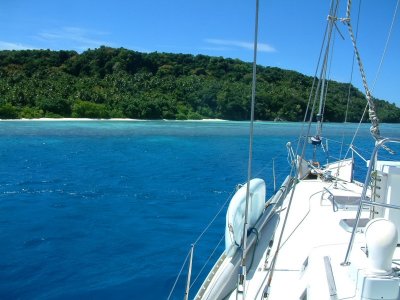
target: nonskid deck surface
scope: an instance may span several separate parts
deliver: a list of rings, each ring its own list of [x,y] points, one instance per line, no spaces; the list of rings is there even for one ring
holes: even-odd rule
[[[289,214],[282,238],[272,279],[270,299],[298,299],[311,284],[323,290],[327,285],[326,273],[324,269],[317,271],[318,267],[324,266],[324,256],[330,257],[331,265],[338,265],[344,260],[351,233],[341,226],[341,221],[355,218],[356,214],[355,210],[340,210],[334,211],[332,201],[328,199],[327,189],[333,194],[348,195],[361,194],[362,187],[354,183],[342,183],[336,186],[331,182],[324,182],[316,178],[316,180],[305,180],[298,183],[294,189],[293,196],[289,194],[283,205],[287,207],[292,196],[292,202]],[[329,291],[321,291],[321,299],[329,295]],[[291,288],[284,288],[288,281],[292,283]],[[313,278],[312,269],[316,271],[315,278]],[[367,217],[369,212],[365,212],[363,217]]]
[[[349,269],[355,266],[343,267],[339,264],[344,260],[351,233],[342,225],[344,220],[353,220],[357,211],[346,209],[334,211],[332,201],[328,198],[329,194],[326,190],[342,196],[349,195],[361,194],[362,187],[355,183],[343,183],[335,185],[331,182],[325,182],[319,179],[302,180],[290,191],[277,211],[280,220],[275,232],[274,243],[271,253],[266,260],[266,252],[254,268],[248,272],[246,287],[246,299],[260,299],[264,292],[273,262],[272,257],[277,253],[268,299],[299,299],[308,288],[308,296],[323,299],[329,296],[329,284],[327,279],[326,266],[328,260],[338,289],[342,289],[338,295],[351,298],[355,296],[355,285],[349,278],[350,274]],[[363,234],[357,234],[354,253],[363,245]],[[285,216],[289,212],[277,254],[279,235],[284,225]],[[369,214],[366,210],[361,217],[368,218]],[[235,291],[229,299],[236,299]]]

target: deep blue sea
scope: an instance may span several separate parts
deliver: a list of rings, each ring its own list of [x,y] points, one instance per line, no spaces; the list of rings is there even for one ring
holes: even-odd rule
[[[237,184],[246,181],[249,140],[249,124],[245,122],[186,122],[148,121],[138,122],[116,121],[7,121],[0,124],[0,299],[167,299],[190,247],[232,193]],[[274,161],[279,185],[288,171],[286,143],[291,140],[295,146],[301,124],[259,122],[255,127],[253,175],[265,178],[269,195],[273,192],[272,173],[272,161]],[[224,209],[207,233],[196,245],[192,281],[198,276],[198,272],[224,233],[225,215]],[[337,140],[350,141],[356,125],[352,124],[341,125],[327,124],[324,129]],[[355,142],[361,154],[369,158],[372,141],[368,133],[368,125],[363,125]],[[183,299],[186,270],[186,265],[171,299]],[[400,137],[399,125],[384,124],[381,131],[389,136]],[[339,156],[338,144],[333,141],[328,143],[330,154]],[[194,290],[207,275],[205,270],[193,284]],[[221,244],[209,264],[215,261],[223,248]]]

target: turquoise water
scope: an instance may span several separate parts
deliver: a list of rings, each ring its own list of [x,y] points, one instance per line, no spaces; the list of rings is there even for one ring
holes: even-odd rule
[[[14,121],[0,124],[0,255],[0,299],[166,299],[190,247],[232,192],[237,184],[245,182],[247,175],[248,140],[248,122],[176,122],[64,121],[55,122],[37,121]],[[301,125],[295,123],[257,123],[255,131],[253,174],[265,178],[269,195],[273,190],[271,166],[274,158],[279,184],[289,169],[286,157],[286,141],[292,141],[294,146]],[[224,211],[216,220],[214,225],[196,247],[193,278],[224,233]],[[325,130],[336,139],[351,140],[356,125],[344,125],[327,124]],[[368,147],[372,145],[367,126],[362,126],[355,144],[363,155],[369,157]],[[399,136],[399,125],[384,124],[381,131],[391,136]],[[174,299],[183,298],[184,275],[178,283]],[[329,143],[330,153],[338,155],[340,147],[333,141]],[[194,284],[195,289],[205,276],[206,272]]]

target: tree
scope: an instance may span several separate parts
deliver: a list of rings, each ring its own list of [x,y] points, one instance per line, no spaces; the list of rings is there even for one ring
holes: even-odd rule
[[[70,117],[72,111],[70,102],[66,99],[53,99],[43,98],[37,101],[37,107],[42,110],[45,114],[50,113],[66,117]]]
[[[109,118],[109,115],[105,105],[101,104],[92,103],[92,102],[78,100],[73,106],[72,109],[72,117],[79,118]]]
[[[0,51],[0,98],[10,105],[3,107],[4,114],[15,117],[46,116],[115,117],[184,119],[205,117],[210,118],[223,118],[235,120],[245,120],[249,119],[252,73],[252,65],[236,59],[230,59],[200,55],[161,53],[142,53],[125,49],[102,46],[97,49],[88,50],[79,54],[74,51],[29,50],[15,51]],[[273,67],[257,66],[256,118],[260,120],[272,120],[278,117],[289,121],[301,121],[306,109],[313,78],[294,71],[288,71]],[[347,105],[348,92],[350,89],[350,102],[347,121],[354,122],[359,120],[366,104],[365,97],[359,90],[347,84],[330,81],[326,103],[325,119],[332,121],[343,121]],[[382,122],[400,122],[400,109],[394,105],[376,98],[378,116]]]
[[[3,119],[16,119],[19,117],[17,108],[8,103],[1,105],[0,106],[0,118]]]

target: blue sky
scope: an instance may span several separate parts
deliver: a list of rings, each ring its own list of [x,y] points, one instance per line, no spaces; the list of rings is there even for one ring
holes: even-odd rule
[[[252,61],[252,46],[254,31],[254,0],[114,0],[35,0],[0,0],[0,49],[50,49],[55,50],[66,49],[81,52],[89,48],[93,49],[103,45],[114,47],[121,47],[144,52],[166,52],[200,54],[237,58],[246,61]],[[274,66],[298,71],[307,75],[314,75],[331,0],[260,0],[260,22],[258,63],[265,66]],[[400,67],[400,25],[399,16],[395,19],[391,40],[377,80],[373,85],[375,79],[396,5],[399,0],[364,0],[361,6],[359,37],[359,47],[373,95],[378,98],[386,100],[400,107],[399,73]],[[338,81],[348,82],[350,78],[352,57],[351,46],[346,27],[339,24],[340,31],[345,36],[345,40],[337,40],[332,65],[331,78]],[[353,23],[355,27],[359,0],[353,0]],[[353,82],[357,87],[361,87],[359,76],[355,74]],[[344,15],[345,1],[342,2],[342,10]]]

